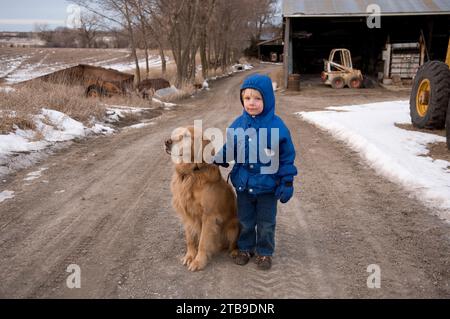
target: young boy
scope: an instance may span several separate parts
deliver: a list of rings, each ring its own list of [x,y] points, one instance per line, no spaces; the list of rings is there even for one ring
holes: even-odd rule
[[[275,98],[271,79],[264,75],[256,74],[248,77],[243,83],[240,94],[242,104],[244,109],[243,114],[234,121],[227,130],[227,140],[221,151],[215,156],[214,163],[228,168],[227,162],[234,160],[235,164],[231,172],[231,182],[236,189],[238,208],[238,216],[240,223],[240,234],[238,240],[239,252],[234,262],[239,265],[246,265],[256,252],[256,263],[259,269],[267,270],[271,268],[275,243],[274,238],[275,232],[277,205],[278,200],[285,204],[293,195],[293,180],[298,171],[294,165],[295,153],[289,130],[281,119],[275,115]]]

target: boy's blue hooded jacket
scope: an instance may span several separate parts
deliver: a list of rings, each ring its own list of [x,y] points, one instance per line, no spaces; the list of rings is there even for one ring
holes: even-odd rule
[[[289,130],[281,119],[275,115],[275,98],[271,79],[266,75],[255,74],[246,78],[241,87],[240,97],[243,105],[242,90],[249,88],[257,90],[262,94],[264,107],[261,114],[254,116],[249,115],[243,108],[243,114],[236,119],[227,130],[227,141],[223,148],[215,157],[216,161],[225,162],[236,161],[231,173],[231,180],[237,191],[247,191],[252,194],[261,194],[274,192],[280,183],[292,182],[297,170],[294,165],[295,153]],[[231,129],[245,131],[246,135],[233,134]],[[245,158],[239,154],[245,154]]]

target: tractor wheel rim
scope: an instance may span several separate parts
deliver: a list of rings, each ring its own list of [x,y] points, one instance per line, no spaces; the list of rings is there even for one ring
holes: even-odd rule
[[[355,79],[351,81],[351,84],[353,88],[359,87],[359,80]]]
[[[427,113],[429,104],[430,88],[430,82],[428,79],[424,79],[420,82],[419,87],[416,96],[416,108],[418,113],[420,117],[424,117]],[[429,97],[425,100],[420,98],[424,96],[428,96]]]

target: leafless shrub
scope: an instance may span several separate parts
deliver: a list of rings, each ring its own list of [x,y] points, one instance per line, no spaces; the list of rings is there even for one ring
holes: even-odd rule
[[[66,114],[72,118],[88,125],[92,119],[102,120],[105,113],[105,107],[100,99],[89,99],[84,97],[84,88],[80,86],[68,86],[38,81],[30,81],[17,88],[16,91],[8,93],[0,92],[0,118],[0,129],[3,133],[12,131],[14,125],[26,129],[34,129],[35,125],[33,120],[33,116],[40,113],[42,108],[52,109]]]

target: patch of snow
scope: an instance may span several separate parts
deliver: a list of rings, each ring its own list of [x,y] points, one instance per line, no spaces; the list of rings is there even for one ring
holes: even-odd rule
[[[22,63],[27,59],[31,57],[30,56],[26,56],[16,55],[18,56],[14,56],[6,58],[2,58],[0,61],[0,78],[5,77],[19,68]]]
[[[0,87],[0,92],[9,93],[17,91],[13,88],[8,86],[4,87]]]
[[[90,130],[95,134],[100,134],[109,135],[114,133],[115,131],[115,130],[109,127],[96,123]]]
[[[14,198],[14,193],[13,191],[9,191],[8,190],[0,192],[0,203],[8,199],[10,199]]]
[[[86,136],[85,127],[82,123],[75,120],[71,118],[65,114],[58,111],[46,109],[42,109],[41,114],[36,117],[40,120],[44,120],[46,118],[53,125],[51,126],[46,124],[41,121],[37,121],[37,125],[40,132],[44,135],[44,139],[51,142],[64,141],[72,140],[72,139]]]
[[[134,61],[130,62],[120,63],[110,64],[106,64],[101,62],[94,65],[96,65],[117,70],[122,72],[127,71],[133,70],[137,67]],[[153,57],[149,57],[149,68],[157,68],[161,66],[162,65],[162,61],[160,57],[158,56],[151,56]],[[139,67],[141,70],[146,69],[146,63],[145,59],[140,59],[139,62]],[[166,63],[169,65],[170,61],[169,57],[166,57]]]
[[[24,152],[41,150],[47,146],[47,143],[44,141],[30,141],[26,135],[34,135],[33,131],[28,131],[16,130],[16,133],[10,133],[7,135],[0,135],[0,154],[8,154],[18,152]]]
[[[37,162],[44,156],[54,150],[63,148],[72,140],[76,138],[83,138],[93,134],[113,134],[114,130],[100,123],[92,123],[92,127],[87,127],[63,113],[54,110],[42,109],[40,114],[36,115],[34,118],[37,130],[23,130],[14,126],[15,131],[8,134],[0,135],[0,176],[8,174],[15,170],[25,168]],[[33,174],[27,177],[27,180],[33,180]]]
[[[46,54],[41,60],[35,63],[28,64],[24,63],[20,65],[6,76],[6,83],[17,83],[33,79],[42,76],[67,68],[72,67],[77,65],[77,63],[66,64],[62,62],[58,62],[50,64],[44,64],[43,61],[47,58],[49,54]],[[29,56],[25,58],[30,58]]]
[[[162,89],[155,91],[154,97],[157,99],[161,99],[168,96],[182,93],[182,92],[173,85],[171,87]]]
[[[395,123],[410,123],[409,106],[409,101],[392,101],[387,102],[339,107],[328,107],[327,111],[309,112],[301,112],[297,113],[305,120],[317,126],[330,132],[336,138],[343,141],[359,154],[375,170],[392,181],[402,185],[414,195],[432,207],[438,208],[438,215],[450,222],[450,162],[442,160],[434,160],[426,154],[430,153],[427,147],[427,143],[446,142],[444,137],[432,134],[406,130],[396,127]]]
[[[42,168],[37,171],[32,172],[26,175],[28,176],[22,180],[26,181],[31,181],[40,178],[43,171],[47,170],[49,168]]]
[[[126,106],[114,105],[108,105],[107,110],[106,108],[107,122],[110,123],[114,123],[119,121],[127,115],[125,114],[138,114],[144,112],[148,110],[152,110],[152,108],[138,108]]]
[[[169,110],[176,106],[177,106],[177,104],[166,102],[162,102],[161,100],[154,98],[152,98],[152,102],[158,104],[162,107],[164,107],[164,109]]]
[[[126,127],[128,129],[138,129],[142,128],[156,124],[155,122],[150,122],[146,123],[140,123]]]
[[[244,71],[253,69],[253,66],[245,63],[246,64],[236,64],[232,66],[232,69],[234,73],[238,72],[242,72]],[[231,75],[230,73],[229,75]]]

